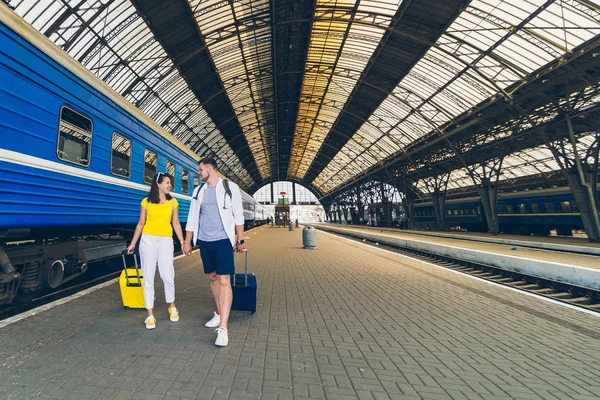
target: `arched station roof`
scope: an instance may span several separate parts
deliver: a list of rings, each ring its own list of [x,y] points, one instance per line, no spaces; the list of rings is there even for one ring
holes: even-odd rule
[[[563,117],[565,108],[575,116],[578,135],[592,129],[587,123],[599,105],[600,5],[590,0],[178,0],[2,0],[27,21],[201,157],[210,154],[218,159],[222,172],[252,193],[269,181],[288,180],[298,182],[321,196],[330,196],[348,186],[378,174],[393,176],[424,176],[430,171],[454,171],[453,185],[460,185],[464,154],[474,155],[468,159],[511,154],[510,174],[522,177],[553,166],[540,142],[532,139],[533,125],[549,126]],[[556,129],[553,138],[565,135],[564,129]]]

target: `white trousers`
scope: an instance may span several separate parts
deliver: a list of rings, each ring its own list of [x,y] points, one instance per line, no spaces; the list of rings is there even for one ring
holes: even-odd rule
[[[164,285],[165,297],[166,303],[171,303],[175,301],[174,272],[174,266],[173,262],[174,256],[174,247],[172,238],[164,236],[157,236],[142,234],[139,249],[140,259],[143,276],[143,289],[145,305],[148,310],[154,308],[154,281],[156,269],[157,262],[158,264],[159,273]]]

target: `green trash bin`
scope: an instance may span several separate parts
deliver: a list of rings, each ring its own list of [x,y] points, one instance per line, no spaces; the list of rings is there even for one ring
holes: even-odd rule
[[[302,236],[303,238],[303,248],[308,249],[315,249],[317,248],[316,243],[316,229],[311,226],[307,226],[303,228]]]

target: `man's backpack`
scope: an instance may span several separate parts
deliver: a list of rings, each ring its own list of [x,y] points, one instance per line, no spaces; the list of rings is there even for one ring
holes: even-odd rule
[[[230,197],[230,201],[232,198],[232,194],[229,185],[229,181],[224,179],[222,180],[226,195],[227,195]],[[201,190],[205,183],[204,181],[198,188],[198,189],[194,197],[194,200],[198,200],[198,197]]]

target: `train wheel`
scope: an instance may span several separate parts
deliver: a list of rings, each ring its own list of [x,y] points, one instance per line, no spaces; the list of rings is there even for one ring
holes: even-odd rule
[[[41,284],[45,287],[54,289],[58,287],[61,283],[63,279],[64,275],[64,263],[60,260],[50,260],[43,264],[41,268],[40,275],[40,280]]]

